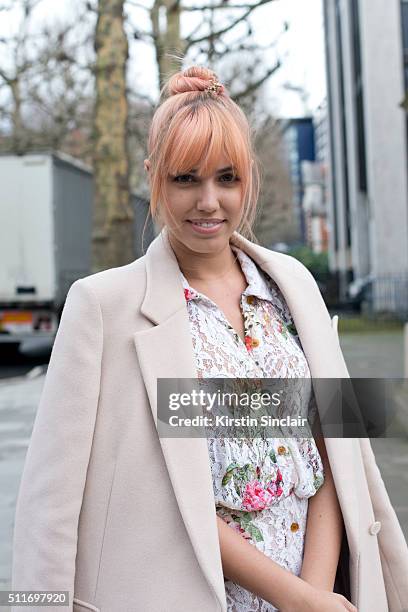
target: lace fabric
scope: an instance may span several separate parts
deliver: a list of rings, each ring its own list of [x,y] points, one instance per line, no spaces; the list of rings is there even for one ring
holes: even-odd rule
[[[216,509],[219,516],[267,556],[298,576],[301,572],[309,498],[317,492],[324,482],[323,465],[315,442],[311,434],[307,437],[295,438],[284,437],[243,439],[232,437],[207,437]],[[205,378],[295,378],[304,379],[298,393],[291,394],[294,414],[307,414],[312,421],[317,412],[310,376],[310,371],[287,305],[276,283],[257,266],[248,255],[235,246],[230,245],[238,259],[248,284],[241,296],[240,304],[244,319],[245,331],[245,342],[240,338],[218,306],[206,296],[191,287],[181,272],[188,312],[198,376],[205,385]],[[231,581],[225,580],[228,612],[268,612],[277,610],[273,605]]]

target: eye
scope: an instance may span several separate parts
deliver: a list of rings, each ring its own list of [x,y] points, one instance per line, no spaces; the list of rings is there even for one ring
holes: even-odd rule
[[[191,174],[184,174],[182,175],[178,175],[173,178],[173,181],[177,183],[191,183],[195,181],[195,177]]]
[[[239,180],[239,177],[235,174],[231,172],[229,172],[220,176],[220,181],[222,182],[231,183],[236,181]]]

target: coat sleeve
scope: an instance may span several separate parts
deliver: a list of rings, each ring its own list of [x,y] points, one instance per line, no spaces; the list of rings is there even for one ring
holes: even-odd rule
[[[375,519],[381,523],[381,528],[378,534],[378,541],[385,585],[389,608],[389,612],[400,612],[408,609],[408,548],[396,514],[390,500],[383,480],[375,459],[369,438],[360,438],[360,443],[365,470],[374,512]]]
[[[72,611],[74,591],[75,565],[78,523],[92,442],[99,394],[103,337],[101,308],[95,294],[83,278],[73,283],[68,293],[53,348],[25,462],[16,505],[13,541],[12,590],[69,590],[69,607],[62,609]],[[60,611],[62,606],[25,606],[24,610],[54,612]],[[17,612],[20,607],[12,607]]]

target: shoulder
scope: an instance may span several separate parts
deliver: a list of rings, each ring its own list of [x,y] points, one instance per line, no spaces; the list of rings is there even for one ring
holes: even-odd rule
[[[69,294],[76,292],[86,294],[97,300],[101,306],[106,306],[126,303],[128,297],[131,297],[136,304],[141,301],[145,293],[146,283],[146,267],[145,256],[121,266],[109,268],[96,273],[91,274],[74,281],[69,290]]]

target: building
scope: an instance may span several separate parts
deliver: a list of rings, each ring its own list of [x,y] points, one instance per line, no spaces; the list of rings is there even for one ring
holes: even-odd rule
[[[302,209],[304,194],[304,188],[302,170],[302,164],[304,161],[315,162],[315,144],[313,120],[309,117],[303,117],[282,121],[282,136],[286,151],[293,190],[293,202],[295,217],[301,242],[306,243],[308,234],[305,216]]]
[[[302,174],[303,191],[302,210],[306,232],[306,244],[311,248],[314,253],[328,252],[328,232],[326,216],[326,186],[324,170],[324,164],[320,162],[303,161],[301,166]]]
[[[340,298],[346,301],[351,281],[359,282],[368,277],[372,279],[372,305],[374,310],[408,311],[408,194],[407,171],[407,119],[403,104],[408,79],[407,58],[408,32],[408,0],[331,0],[324,3],[325,18],[329,129],[329,225],[332,230],[330,236],[330,268],[339,274]]]

